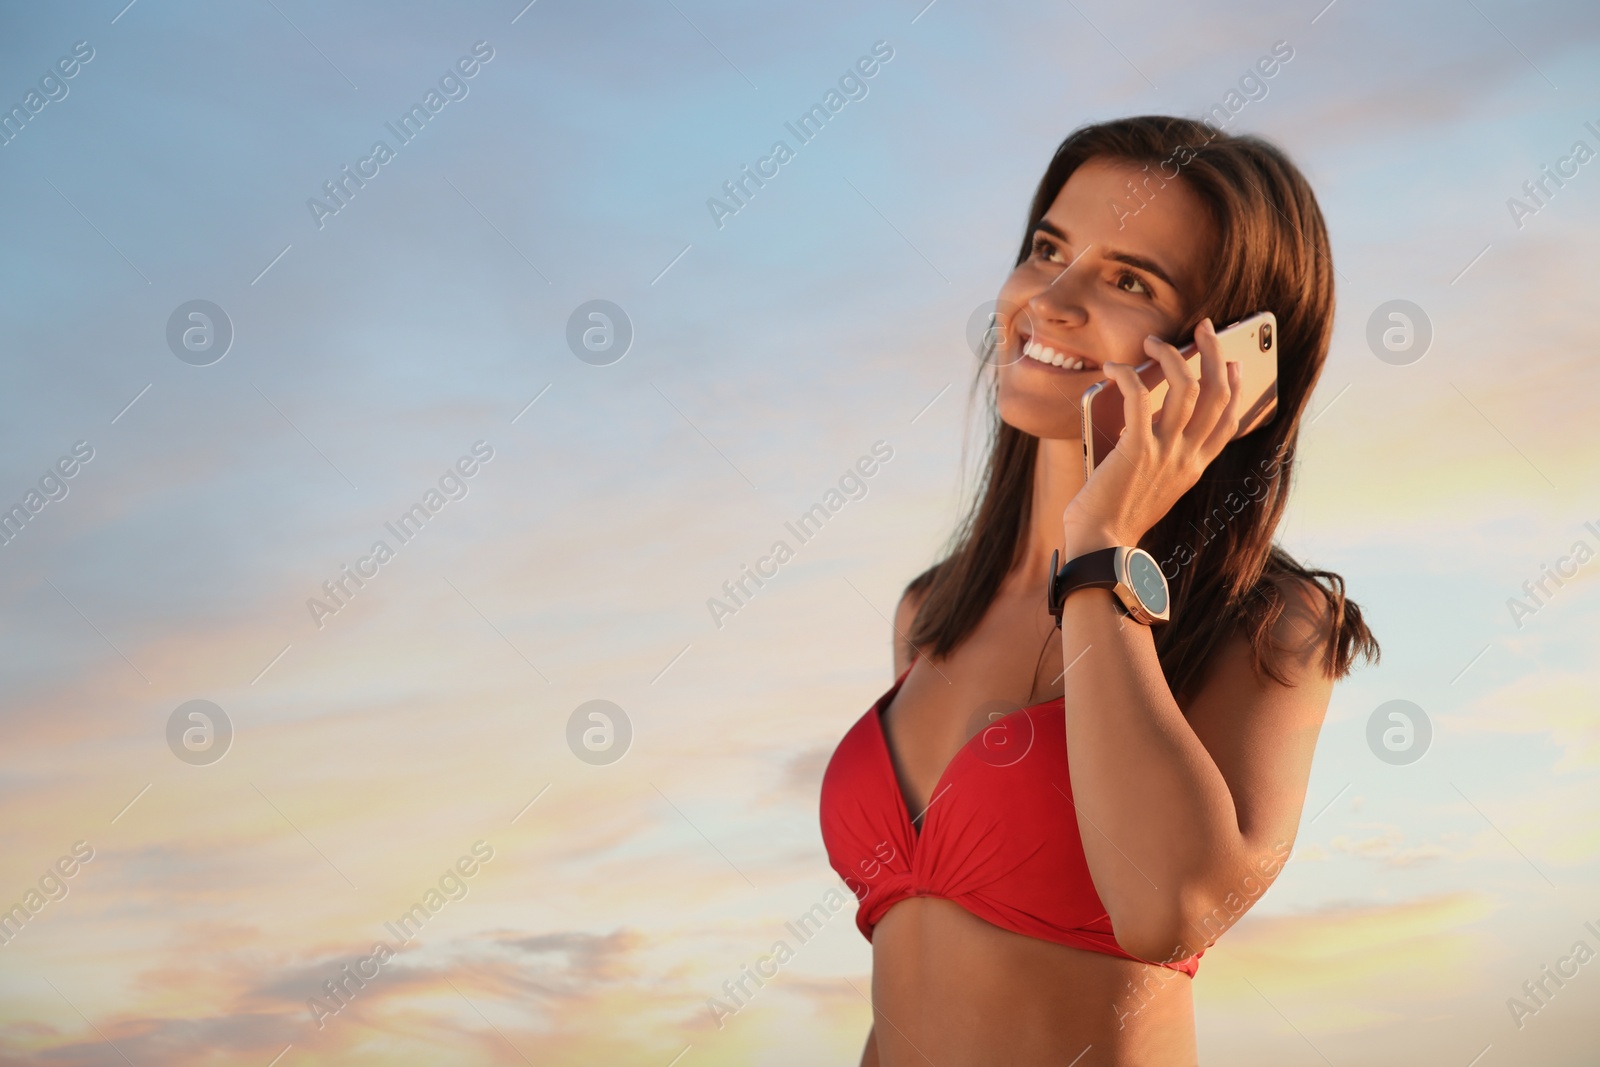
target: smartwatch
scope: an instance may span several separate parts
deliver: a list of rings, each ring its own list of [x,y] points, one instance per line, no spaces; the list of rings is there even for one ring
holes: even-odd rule
[[[1060,552],[1053,549],[1051,564],[1051,576],[1047,583],[1047,605],[1059,629],[1065,597],[1077,588],[1098,587],[1111,589],[1119,613],[1145,625],[1170,622],[1170,598],[1166,578],[1154,558],[1140,547],[1112,546],[1078,556],[1057,568]]]

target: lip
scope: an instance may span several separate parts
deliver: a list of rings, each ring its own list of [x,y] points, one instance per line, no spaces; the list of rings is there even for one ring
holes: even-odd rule
[[[1101,366],[1083,354],[1064,347],[1044,341],[1040,342],[1060,353],[1070,361],[1080,359],[1084,361],[1084,368],[1074,370],[1044,362],[1026,354],[1025,350],[1029,342],[1037,339],[1033,335],[1020,331],[1017,336],[1018,362],[1030,364],[1043,371],[1069,375],[1076,374],[1101,373]]]

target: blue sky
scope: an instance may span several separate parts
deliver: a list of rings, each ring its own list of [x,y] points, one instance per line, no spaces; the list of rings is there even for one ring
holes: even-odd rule
[[[1600,981],[1586,969],[1519,1030],[1505,1001],[1596,923],[1595,562],[1518,628],[1505,602],[1600,522],[1593,402],[1600,162],[1589,162],[1519,229],[1506,202],[1600,123],[1600,11],[1577,4],[1111,6],[585,4],[210,5],[118,0],[0,14],[0,103],[18,102],[80,40],[95,54],[0,153],[5,226],[0,502],[14,502],[80,440],[95,454],[1,555],[8,752],[0,764],[0,903],[20,898],[80,838],[96,855],[0,955],[0,1064],[146,1062],[409,1062],[419,1045],[471,1049],[484,1062],[672,1059],[687,1063],[854,1063],[866,1028],[870,950],[843,913],[726,1029],[711,1027],[703,1002],[833,884],[816,827],[816,786],[831,746],[892,681],[886,614],[946,540],[983,433],[964,325],[1006,277],[1033,189],[1056,144],[1079,123],[1134,113],[1201,114],[1280,40],[1295,53],[1229,127],[1272,138],[1305,169],[1328,219],[1339,278],[1337,327],[1280,540],[1301,560],[1343,573],[1385,653],[1337,687],[1316,757],[1295,857],[1269,894],[1204,960],[1195,986],[1203,1056],[1238,1063],[1469,1061],[1583,1063]],[[478,839],[497,855],[374,987],[319,1031],[304,1001]],[[880,439],[895,452],[850,505],[720,630],[705,604]],[[305,604],[479,440],[495,450],[468,487],[320,629]],[[881,40],[895,53],[841,112],[720,229],[705,204]],[[321,229],[305,205],[481,40],[494,57]],[[1383,765],[1364,741],[1372,709],[1396,697],[1419,703],[1434,722],[1433,748],[1415,765]],[[223,760],[200,768],[175,759],[164,734],[174,708],[199,697],[225,708],[236,734]],[[568,716],[589,699],[611,699],[631,716],[633,747],[614,765],[585,765],[565,745]],[[1435,329],[1429,354],[1407,367],[1379,362],[1364,339],[1372,310],[1394,298],[1420,304]],[[636,333],[624,359],[592,367],[567,350],[568,316],[595,298],[621,305]],[[195,298],[222,306],[236,334],[224,359],[196,368],[167,349],[168,316]]]

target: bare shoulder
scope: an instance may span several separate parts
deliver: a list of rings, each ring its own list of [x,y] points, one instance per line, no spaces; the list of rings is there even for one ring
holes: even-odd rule
[[[913,649],[908,639],[916,616],[926,596],[926,590],[916,591],[909,585],[902,595],[896,610],[892,625],[892,654],[894,675],[897,679],[912,661]]]
[[[1332,599],[1326,589],[1314,580],[1286,574],[1273,581],[1284,604],[1284,610],[1273,626],[1271,636],[1274,643],[1286,652],[1288,660],[1285,666],[1292,675],[1313,676],[1323,673],[1335,635],[1336,621]]]

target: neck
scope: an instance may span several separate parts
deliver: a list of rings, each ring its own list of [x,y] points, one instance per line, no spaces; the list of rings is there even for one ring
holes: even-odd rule
[[[1025,535],[1026,541],[1023,557],[1012,576],[1027,587],[1042,589],[1049,576],[1052,551],[1061,549],[1063,544],[1063,512],[1084,484],[1082,442],[1077,436],[1067,438],[1043,438],[1039,440],[1033,476],[1032,506]]]

